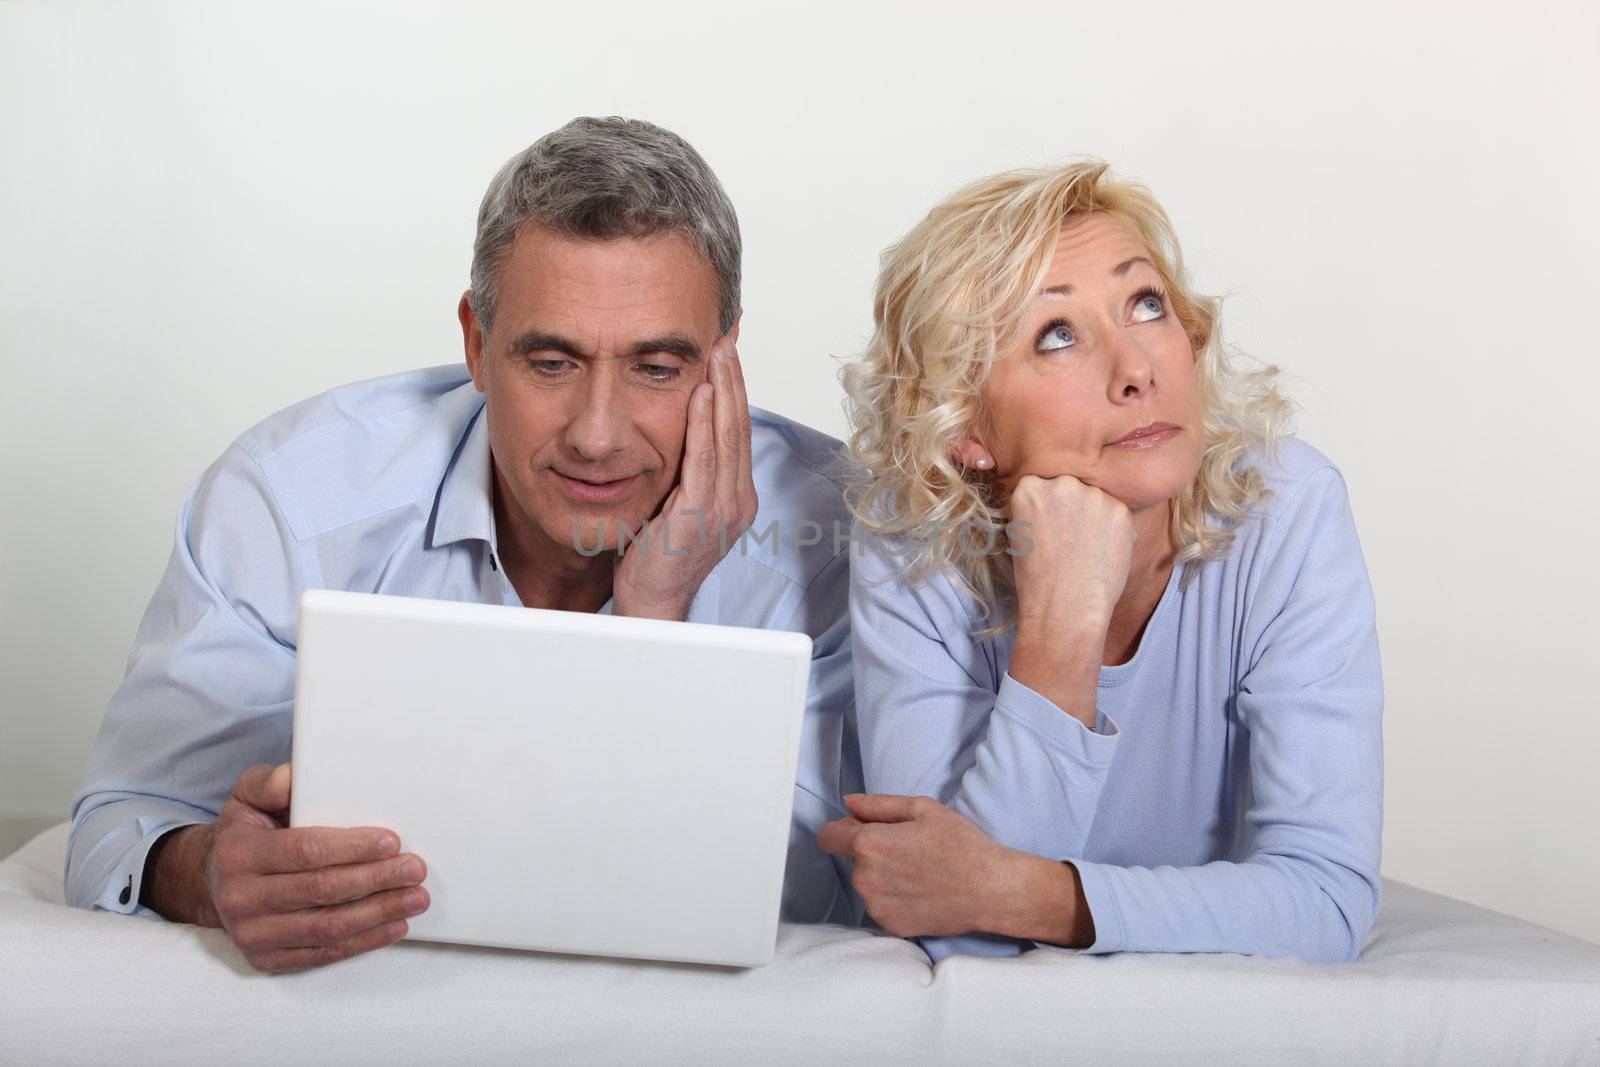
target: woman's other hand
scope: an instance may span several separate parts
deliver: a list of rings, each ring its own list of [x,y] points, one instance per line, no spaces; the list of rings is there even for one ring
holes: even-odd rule
[[[948,936],[980,931],[1060,944],[1090,944],[1094,933],[1074,868],[1001,845],[964,817],[929,797],[851,794],[843,799],[852,816],[827,823],[819,833],[819,845],[826,851],[852,860],[854,885],[872,918],[887,932],[899,937]]]
[[[902,937],[963,934],[982,927],[985,905],[992,900],[1009,852],[967,819],[929,797],[855,794],[844,799],[853,816],[828,823],[819,833],[819,845],[826,851],[852,860],[853,883],[874,920],[887,932]]]

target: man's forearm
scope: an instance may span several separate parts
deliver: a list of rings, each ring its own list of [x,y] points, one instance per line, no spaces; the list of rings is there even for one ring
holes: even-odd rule
[[[211,896],[206,866],[214,835],[214,824],[207,823],[183,827],[165,835],[153,846],[140,893],[141,903],[171,921],[189,923],[207,927],[221,927]]]

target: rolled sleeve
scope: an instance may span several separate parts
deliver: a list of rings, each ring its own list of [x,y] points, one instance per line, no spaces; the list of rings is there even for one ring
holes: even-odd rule
[[[165,834],[181,827],[212,821],[215,814],[173,801],[131,797],[103,802],[81,817],[70,838],[68,852],[70,857],[65,880],[65,900],[70,906],[157,918],[157,914],[139,903],[145,866],[151,848]]]
[[[1002,679],[985,736],[951,806],[975,821],[1000,842],[1014,848],[1057,860],[1081,856],[1117,746],[1118,733],[1113,720],[1097,712],[1097,730],[1093,730],[1006,672]],[[1039,804],[1040,797],[1060,797],[1058,804]]]

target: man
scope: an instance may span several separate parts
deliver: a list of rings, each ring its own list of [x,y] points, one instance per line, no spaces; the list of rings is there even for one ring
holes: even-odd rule
[[[291,785],[290,753],[298,598],[305,588],[329,588],[804,631],[814,639],[814,655],[782,913],[791,921],[849,921],[844,880],[814,839],[860,776],[846,717],[852,695],[847,619],[848,559],[823,532],[849,526],[830,472],[838,442],[747,405],[737,352],[741,242],[733,207],[701,157],[677,135],[640,121],[580,118],[511,159],[491,184],[480,208],[470,288],[458,305],[467,362],[345,386],[282,411],[241,436],[200,478],[182,503],[171,561],[140,626],[125,680],[111,701],[76,802],[66,876],[69,903],[224,928],[257,969],[282,972],[332,962],[396,941],[428,903],[425,865],[388,829],[285,828]]]

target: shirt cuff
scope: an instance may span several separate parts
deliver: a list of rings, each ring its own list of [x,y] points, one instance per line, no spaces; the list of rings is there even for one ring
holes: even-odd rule
[[[1119,731],[1114,721],[1097,708],[1095,729],[1091,731],[1081,721],[1026,685],[1018,681],[1007,671],[1003,676],[996,700],[996,710],[1040,735],[1052,747],[1087,765],[1102,768],[1110,763],[1115,753]]]
[[[69,864],[65,877],[67,902],[79,907],[158,919],[162,916],[139,903],[147,855],[156,842],[168,832],[187,826],[210,821],[210,816],[187,805],[150,798],[137,798],[111,802],[93,810],[76,827],[68,850]]]
[[[1076,869],[1095,929],[1095,942],[1077,951],[1092,954],[1098,954],[1122,951],[1127,944],[1126,927],[1113,886],[1112,868],[1104,864],[1075,861],[1071,865]]]

